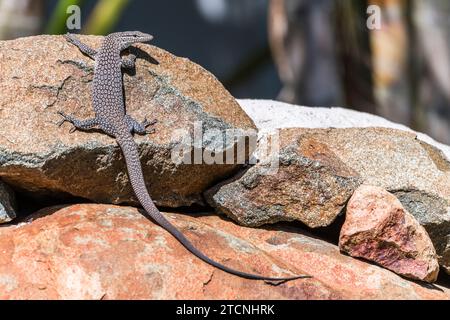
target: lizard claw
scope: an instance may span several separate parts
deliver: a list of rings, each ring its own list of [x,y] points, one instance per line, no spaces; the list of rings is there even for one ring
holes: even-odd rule
[[[146,118],[145,118],[142,124],[145,127],[147,127],[155,124],[159,121],[155,119],[150,121]]]
[[[63,117],[57,124],[59,127],[63,125],[65,122],[69,122],[73,125],[71,117],[66,114],[65,113],[61,111],[57,111],[57,113]],[[69,133],[72,133],[76,131],[76,127],[74,126],[70,129]]]
[[[149,121],[146,117],[142,123],[142,125],[145,129],[146,128],[155,124],[158,122],[156,119]],[[156,131],[153,127],[152,129],[146,130],[145,131],[146,134],[152,134],[156,132]]]
[[[60,127],[67,121],[68,121],[67,116],[64,112],[60,111],[57,111],[57,115],[58,114],[63,117],[60,121],[57,122],[57,126]]]
[[[67,32],[64,36],[64,37],[66,40],[67,41],[71,43],[73,43],[74,39],[73,40],[73,35],[71,33]]]

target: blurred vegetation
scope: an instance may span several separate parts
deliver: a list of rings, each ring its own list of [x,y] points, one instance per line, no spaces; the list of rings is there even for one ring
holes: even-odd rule
[[[380,115],[390,120],[401,123],[428,134],[445,143],[450,143],[450,2],[446,0],[330,0],[271,0],[269,12],[269,31],[271,48],[283,86],[278,99],[297,104],[325,106],[339,105]],[[369,29],[366,24],[369,15],[366,11],[372,4],[379,9],[380,29]]]
[[[110,33],[113,30],[122,14],[124,9],[130,1],[128,0],[99,0],[86,20],[86,24],[82,28],[82,33],[90,34],[103,35]],[[59,0],[53,12],[45,29],[45,33],[52,34],[62,34],[67,32],[66,25],[67,13],[66,11],[69,6],[73,5],[77,5],[81,8],[85,0]]]
[[[55,8],[52,13],[50,18],[44,30],[44,33],[49,34],[63,34],[67,32],[66,26],[67,14],[67,9],[69,6],[76,5],[81,7],[84,1],[82,0],[59,0]]]
[[[225,86],[232,92],[241,86],[247,88],[263,76],[261,71],[275,65],[282,85],[277,99],[296,104],[315,106],[343,106],[380,115],[392,121],[399,122],[429,134],[438,140],[450,144],[450,1],[444,0],[226,0],[215,7],[214,1],[191,0],[189,6],[183,1],[169,0],[169,13],[167,18],[176,21],[171,27],[175,29],[183,28],[183,23],[197,23],[191,30],[204,32],[201,37],[192,37],[188,43],[185,39],[171,39],[172,43],[186,42],[183,49],[189,48],[190,53],[201,51],[202,45],[211,34],[224,46],[217,46],[221,53],[229,49],[234,52],[221,55],[222,60],[213,58],[208,68],[217,70],[229,65],[227,72],[223,72],[221,79]],[[40,33],[61,34],[66,32],[67,6],[78,5],[82,10],[82,33],[103,35],[114,31],[122,17],[134,26],[134,17],[123,15],[131,0],[0,0],[0,39],[8,39]],[[238,34],[234,37],[222,37],[223,27],[233,30],[247,30],[243,27],[255,14],[258,7],[262,17],[267,9],[268,23],[268,41],[247,50],[241,40],[246,34]],[[370,31],[366,24],[368,18],[367,7],[375,4],[381,11],[381,29]],[[148,29],[147,21],[141,17],[148,13],[144,10],[136,13],[141,18],[135,28]],[[193,10],[189,13],[176,9],[178,3]],[[278,79],[273,76],[268,85],[279,86]],[[135,7],[145,8],[142,0],[133,3]],[[210,51],[205,54],[213,56],[218,53]],[[49,8],[53,10],[45,22]],[[173,30],[166,31],[164,40]],[[260,21],[257,27],[264,27]],[[259,88],[258,94],[265,89]]]
[[[89,17],[85,26],[83,27],[82,32],[87,34],[91,34],[104,35],[109,33],[113,30],[119,19],[126,5],[128,4],[129,0],[99,0],[96,5],[93,11]]]

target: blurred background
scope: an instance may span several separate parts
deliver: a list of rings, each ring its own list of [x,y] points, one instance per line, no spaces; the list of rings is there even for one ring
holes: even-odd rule
[[[311,106],[342,106],[379,115],[426,133],[442,142],[450,144],[450,1],[446,0],[157,0],[0,0],[0,39],[9,39],[41,33],[60,34],[67,32],[66,21],[70,15],[66,11],[69,5],[78,5],[81,9],[81,30],[70,30],[88,34],[103,34],[123,30],[141,30],[155,35],[154,44],[180,56],[188,57],[214,74],[236,98],[264,98]],[[380,28],[368,28],[368,18],[372,25]]]

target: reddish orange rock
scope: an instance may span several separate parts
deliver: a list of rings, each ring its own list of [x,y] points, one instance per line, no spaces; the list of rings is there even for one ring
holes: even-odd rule
[[[436,252],[426,231],[402,205],[396,197],[382,188],[364,185],[357,189],[347,204],[346,220],[341,230],[339,245],[342,251],[349,253],[351,256],[365,258],[406,277],[431,282],[436,281],[439,271],[439,267]]]
[[[276,286],[260,281],[246,280],[220,271],[202,262],[191,254],[164,230],[147,219],[134,208],[108,205],[87,204],[45,209],[34,216],[33,221],[0,228],[0,299],[7,299],[450,299],[450,289],[436,286],[439,290],[430,289],[404,279],[384,269],[340,254],[336,246],[301,233],[299,229],[290,228],[285,230],[244,228],[215,216],[200,216],[194,217],[168,213],[164,214],[199,248],[219,262],[244,271],[273,276],[282,276],[292,274],[311,274],[314,278],[291,281]]]

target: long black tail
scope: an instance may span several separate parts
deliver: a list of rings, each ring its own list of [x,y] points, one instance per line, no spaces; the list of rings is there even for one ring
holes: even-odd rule
[[[128,170],[129,179],[133,189],[139,201],[151,218],[170,233],[184,246],[193,254],[205,262],[224,271],[244,278],[257,280],[282,281],[292,280],[302,278],[310,278],[310,276],[297,276],[281,278],[266,277],[234,270],[219,263],[206,256],[200,251],[174,226],[164,217],[154,204],[146,188],[143,173],[139,156],[137,146],[131,134],[127,132],[117,137],[117,141],[123,152]]]

